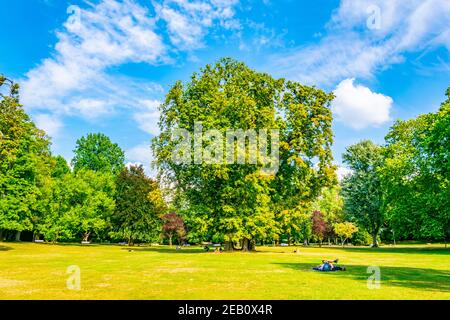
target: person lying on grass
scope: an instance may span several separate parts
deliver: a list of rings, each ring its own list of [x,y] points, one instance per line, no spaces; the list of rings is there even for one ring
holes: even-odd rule
[[[313,268],[313,270],[320,271],[344,271],[347,269],[344,267],[342,267],[335,265],[338,261],[340,259],[337,259],[333,260],[322,260],[322,264],[318,266]]]

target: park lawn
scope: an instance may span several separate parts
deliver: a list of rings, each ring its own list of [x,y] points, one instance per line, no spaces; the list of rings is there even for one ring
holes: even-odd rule
[[[127,247],[112,245],[64,245],[21,243],[0,243],[0,299],[450,299],[450,250],[437,245],[384,247],[379,249],[363,248],[300,248],[300,254],[293,253],[295,247],[258,247],[257,253],[246,253],[238,252],[217,254],[203,252],[200,247],[183,248],[179,251],[166,246],[136,247],[130,252]],[[332,259],[337,258],[349,269],[344,272],[326,273],[311,271],[312,266],[318,265],[323,258]],[[81,290],[68,290],[66,284],[68,276],[66,269],[72,265],[80,266],[81,273]],[[381,285],[379,289],[368,289],[367,266],[379,266],[381,273]]]

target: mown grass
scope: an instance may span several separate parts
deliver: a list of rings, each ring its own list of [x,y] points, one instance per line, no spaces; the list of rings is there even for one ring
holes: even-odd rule
[[[300,253],[296,254],[293,247],[259,247],[257,253],[246,253],[238,252],[217,254],[203,252],[200,247],[183,248],[180,252],[167,246],[149,247],[136,247],[130,252],[127,247],[111,245],[63,245],[20,243],[0,243],[0,299],[450,299],[450,249],[431,245],[386,247],[377,249],[365,248],[306,248],[300,247]],[[324,273],[310,270],[324,258],[340,258],[340,263],[348,267],[346,272]],[[69,265],[78,265],[81,270],[81,291],[69,290],[65,284],[69,276],[66,272]],[[381,288],[368,290],[367,266],[379,266],[381,273]]]

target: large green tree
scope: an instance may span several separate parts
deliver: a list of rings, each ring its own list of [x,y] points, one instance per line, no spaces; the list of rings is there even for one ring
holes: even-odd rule
[[[142,166],[132,166],[124,169],[118,176],[116,180],[117,191],[116,194],[116,207],[112,221],[114,230],[113,236],[128,240],[127,241],[130,246],[136,241],[157,241],[161,235],[162,217],[166,210],[166,206],[160,190],[157,181],[147,177]]]
[[[36,198],[39,192],[39,186],[49,173],[49,164],[50,160],[49,141],[43,132],[36,127],[25,112],[19,102],[19,86],[0,75],[0,241],[3,237],[4,230],[15,231],[17,240],[19,240],[21,231],[33,229],[33,208],[36,204]]]
[[[57,157],[53,157],[54,163],[52,167],[52,177],[54,178],[58,178],[63,176],[71,172],[70,168],[65,158],[61,156],[55,156]]]
[[[318,89],[282,79],[274,79],[268,74],[256,72],[242,63],[225,57],[213,65],[208,65],[199,72],[193,74],[189,83],[184,84],[179,81],[170,89],[160,109],[161,113],[160,124],[161,134],[152,141],[160,178],[164,184],[176,188],[188,208],[179,212],[186,212],[184,219],[190,231],[198,235],[200,230],[212,239],[225,242],[227,250],[237,243],[241,243],[241,249],[252,250],[256,240],[266,240],[294,229],[296,215],[283,216],[283,224],[278,221],[277,216],[281,216],[281,212],[299,212],[318,195],[322,187],[332,184],[335,178],[330,147],[332,143],[330,100],[334,97]],[[263,163],[224,163],[227,155],[215,154],[217,162],[207,164],[196,161],[197,147],[187,158],[193,159],[192,163],[181,163],[174,160],[173,156],[176,151],[176,142],[171,136],[174,129],[183,128],[195,134],[195,122],[201,122],[202,129],[196,133],[201,135],[210,129],[216,129],[218,133],[225,135],[227,129],[244,130],[279,129],[279,148],[272,153],[279,151],[279,167],[275,174],[268,174]],[[244,150],[243,157],[251,157],[255,151],[251,149],[249,136],[244,148],[232,144],[237,152]],[[216,143],[220,146],[227,141],[204,138],[202,146],[204,148]],[[275,135],[268,134],[270,142],[276,141]],[[260,136],[258,142],[260,147],[264,140]],[[260,157],[269,156],[270,151]]]
[[[440,237],[445,239],[446,245],[450,236],[450,146],[450,87],[446,90],[447,100],[443,102],[440,108],[436,114],[436,118],[430,129],[429,134],[424,142],[424,149],[429,159],[429,172],[433,177],[433,182],[434,186],[432,189],[436,191],[430,197],[431,202],[430,204],[434,209],[431,216],[432,219],[437,221],[440,227],[438,229],[440,233]]]
[[[383,184],[386,202],[386,209],[389,220],[389,225],[399,237],[409,239],[447,239],[449,235],[450,221],[450,190],[449,186],[450,168],[449,162],[450,134],[450,98],[441,105],[438,112],[421,115],[416,118],[405,121],[397,121],[386,136],[385,161],[382,172]],[[446,93],[450,97],[450,88]]]
[[[91,170],[82,169],[75,173],[67,173],[51,180],[42,190],[43,198],[40,202],[39,211],[43,213],[36,222],[36,233],[44,236],[45,240],[50,241],[67,240],[89,241],[92,237],[105,238],[106,232],[110,225],[110,221],[115,207],[115,202],[113,196],[115,192],[114,176],[110,173],[102,172],[95,172]],[[58,167],[55,171],[59,171]]]
[[[72,164],[75,172],[81,169],[86,169],[96,171],[110,172],[117,175],[124,167],[124,151],[115,143],[111,142],[110,138],[101,133],[91,133],[84,137],[78,139],[76,143],[76,147],[74,151],[74,157],[72,160]]]
[[[383,163],[382,148],[369,140],[365,140],[348,147],[343,155],[343,160],[348,166],[352,170],[352,174],[345,177],[342,183],[342,191],[344,198],[344,204],[346,212],[351,220],[356,221],[358,225],[363,226],[372,236],[372,247],[378,247],[377,236],[384,223],[385,219],[383,204],[383,193],[379,171]]]

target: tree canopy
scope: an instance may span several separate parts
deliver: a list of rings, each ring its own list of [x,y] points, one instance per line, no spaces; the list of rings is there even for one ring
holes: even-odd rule
[[[124,151],[115,143],[111,142],[110,138],[100,132],[95,134],[91,133],[84,137],[78,139],[76,143],[76,147],[74,151],[74,157],[72,160],[72,164],[75,172],[83,168],[89,170],[110,172],[117,175],[124,167]]]
[[[120,237],[127,240],[129,244],[133,244],[136,240],[145,242],[158,241],[162,223],[161,219],[166,209],[157,181],[151,179],[145,176],[143,166],[131,166],[128,168],[124,168],[117,177],[116,182],[117,190],[115,198],[116,206],[112,220],[113,222],[113,233],[116,237]]]
[[[264,239],[284,232],[277,221],[277,215],[283,211],[294,212],[305,209],[305,204],[315,199],[323,186],[331,185],[335,180],[331,151],[332,138],[330,102],[334,96],[318,89],[282,79],[274,79],[270,75],[252,70],[242,63],[225,57],[213,65],[208,65],[199,72],[193,74],[189,83],[184,84],[179,81],[170,89],[161,108],[160,135],[152,141],[160,178],[165,179],[165,184],[175,186],[189,207],[189,215],[186,220],[191,229],[206,228],[210,237],[227,242],[227,246],[240,241],[244,250],[252,249],[255,239]],[[216,164],[207,164],[196,161],[196,152],[213,143],[214,139],[208,138],[189,155],[192,163],[179,163],[173,159],[177,144],[172,138],[173,129],[183,128],[194,134],[202,135],[205,129],[214,129],[223,135],[227,129],[252,130],[277,129],[280,136],[268,135],[269,142],[279,141],[279,148],[267,148],[264,157],[279,151],[279,165],[275,174],[266,174],[261,163],[225,163],[226,155],[219,155]],[[244,157],[253,157],[248,133],[242,148],[248,150]],[[201,123],[202,129],[195,131],[196,123]],[[227,143],[219,138],[218,145]],[[259,147],[265,142],[259,137]],[[198,224],[199,219],[204,223]]]
[[[365,140],[349,147],[347,149],[343,156],[343,160],[350,168],[353,171],[351,175],[345,177],[342,184],[342,191],[345,200],[344,204],[346,212],[350,218],[362,226],[372,235],[373,239],[372,246],[377,247],[378,245],[377,236],[384,223],[383,193],[379,171],[383,164],[382,148],[369,140]]]
[[[450,170],[449,160],[450,136],[449,128],[450,122],[450,99],[447,99],[441,106],[438,112],[421,115],[414,119],[403,121],[397,121],[386,136],[386,147],[384,152],[385,162],[382,172],[383,186],[386,202],[386,210],[388,218],[389,226],[395,230],[398,236],[405,238],[426,239],[447,239],[449,235],[450,212],[449,208],[450,202],[449,184]],[[447,91],[447,97],[450,98],[450,87]]]
[[[49,141],[43,132],[36,127],[25,112],[19,102],[18,85],[0,75],[0,194],[0,241],[3,236],[2,230],[20,231],[33,229],[33,210],[39,191],[39,186],[44,178],[50,172],[50,156]]]
[[[77,140],[71,168],[63,157],[51,155],[50,138],[32,122],[19,101],[19,85],[0,75],[0,242],[4,238],[20,240],[20,232],[27,231],[48,241],[92,241],[161,242],[165,239],[191,242],[212,241],[225,244],[225,249],[253,250],[256,244],[269,242],[307,243],[311,240],[321,243],[325,239],[367,245],[378,246],[378,239],[386,240],[391,235],[403,239],[448,240],[450,225],[450,163],[450,87],[438,111],[421,115],[411,120],[397,120],[387,133],[384,146],[367,140],[348,146],[342,160],[352,171],[338,185],[331,150],[332,138],[330,103],[334,94],[252,70],[242,63],[229,58],[225,58],[194,73],[187,84],[177,81],[170,89],[160,108],[160,134],[151,141],[158,175],[157,179],[147,177],[142,166],[125,167],[123,150],[102,133],[90,134]]]

